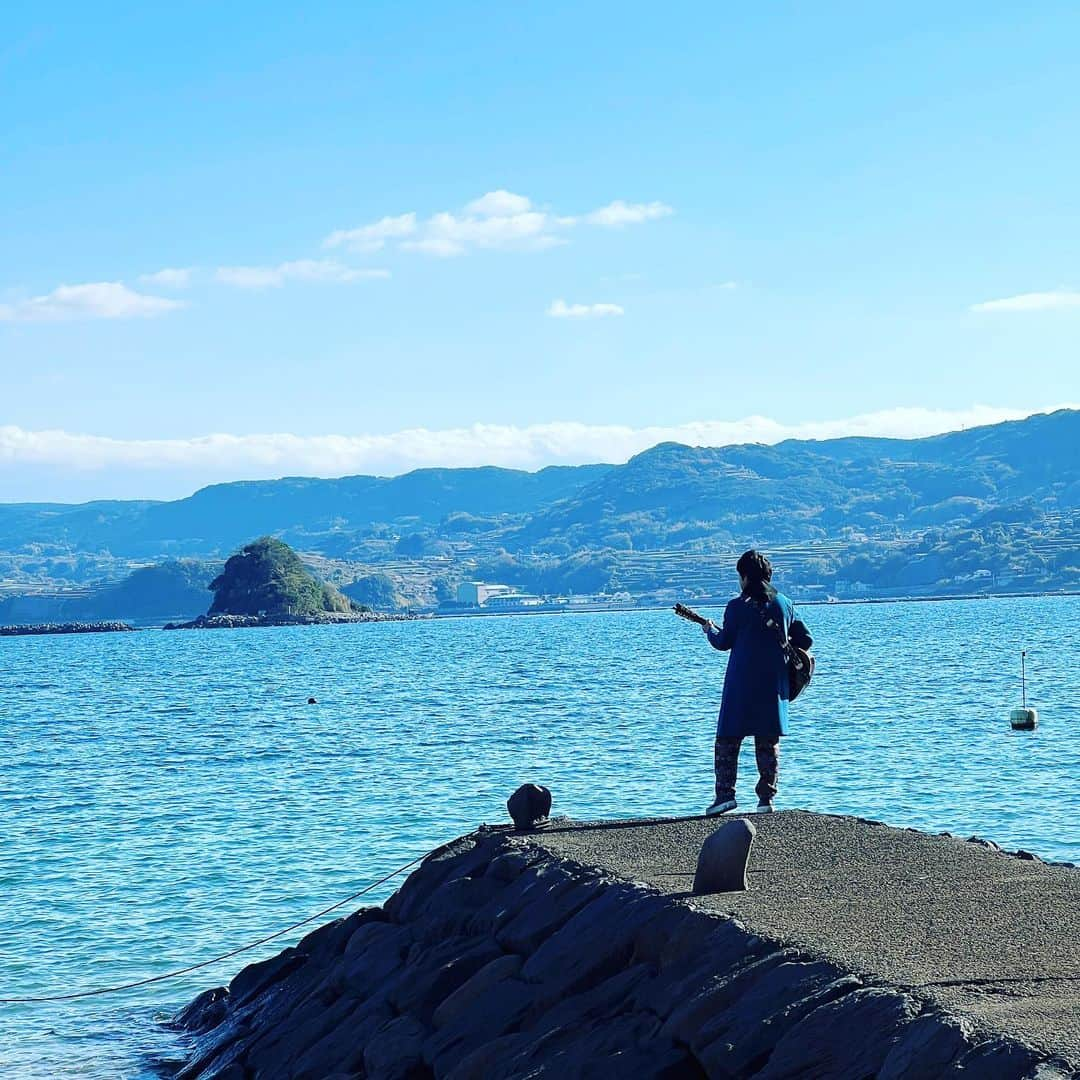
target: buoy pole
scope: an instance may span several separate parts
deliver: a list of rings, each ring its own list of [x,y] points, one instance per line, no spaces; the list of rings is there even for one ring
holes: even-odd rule
[[[1022,707],[1013,709],[1010,714],[1011,727],[1015,730],[1033,730],[1037,727],[1038,718],[1036,710],[1028,708],[1026,702],[1026,649],[1022,649],[1021,654],[1021,671]]]

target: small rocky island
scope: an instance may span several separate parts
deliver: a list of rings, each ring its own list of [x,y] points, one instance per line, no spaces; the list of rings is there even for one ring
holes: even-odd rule
[[[381,621],[403,617],[382,615],[347,598],[333,586],[318,579],[303,563],[295,551],[281,540],[267,536],[248,544],[228,559],[221,573],[210,584],[214,599],[207,613],[188,622],[166,624],[165,629],[209,629]]]

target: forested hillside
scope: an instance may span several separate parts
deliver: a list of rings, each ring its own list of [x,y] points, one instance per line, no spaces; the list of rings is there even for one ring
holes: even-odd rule
[[[483,575],[541,592],[627,591],[641,593],[711,574],[710,561],[752,544],[778,550],[791,580],[832,593],[1072,587],[1080,583],[1076,520],[1080,507],[1080,411],[1065,411],[918,440],[858,438],[705,448],[662,443],[622,464],[551,468],[532,473],[497,468],[420,470],[398,477],[297,478],[215,485],[174,503],[112,502],[70,506],[34,504],[0,505],[0,578],[7,593],[38,585],[75,585],[121,577],[135,563],[185,556],[222,561],[254,535],[271,535],[292,545],[352,595],[395,606],[443,600],[463,576]]]

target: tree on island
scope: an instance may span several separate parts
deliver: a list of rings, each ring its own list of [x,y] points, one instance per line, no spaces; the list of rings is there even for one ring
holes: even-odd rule
[[[221,574],[209,584],[215,595],[209,615],[286,616],[308,617],[333,612],[344,613],[367,610],[349,600],[333,587],[317,579],[305,566],[292,548],[276,538],[265,536],[250,543],[228,559]]]
[[[141,621],[175,617],[192,618],[206,610],[208,584],[222,564],[189,559],[179,559],[137,568],[127,577],[89,596],[67,602],[62,610],[67,619],[99,621],[104,620],[136,619]]]
[[[342,591],[351,599],[377,611],[393,611],[406,606],[406,602],[402,596],[393,578],[387,573],[369,573],[359,577],[349,584],[342,586]]]

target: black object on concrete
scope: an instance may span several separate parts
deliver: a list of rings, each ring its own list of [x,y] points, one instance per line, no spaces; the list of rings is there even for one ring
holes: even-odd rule
[[[752,823],[740,817],[727,822],[705,840],[699,854],[692,892],[696,895],[726,892],[745,891],[747,887],[746,867],[757,830]]]
[[[518,831],[525,831],[540,828],[547,824],[552,802],[551,791],[547,788],[530,782],[519,787],[511,796],[507,802],[507,808]]]

